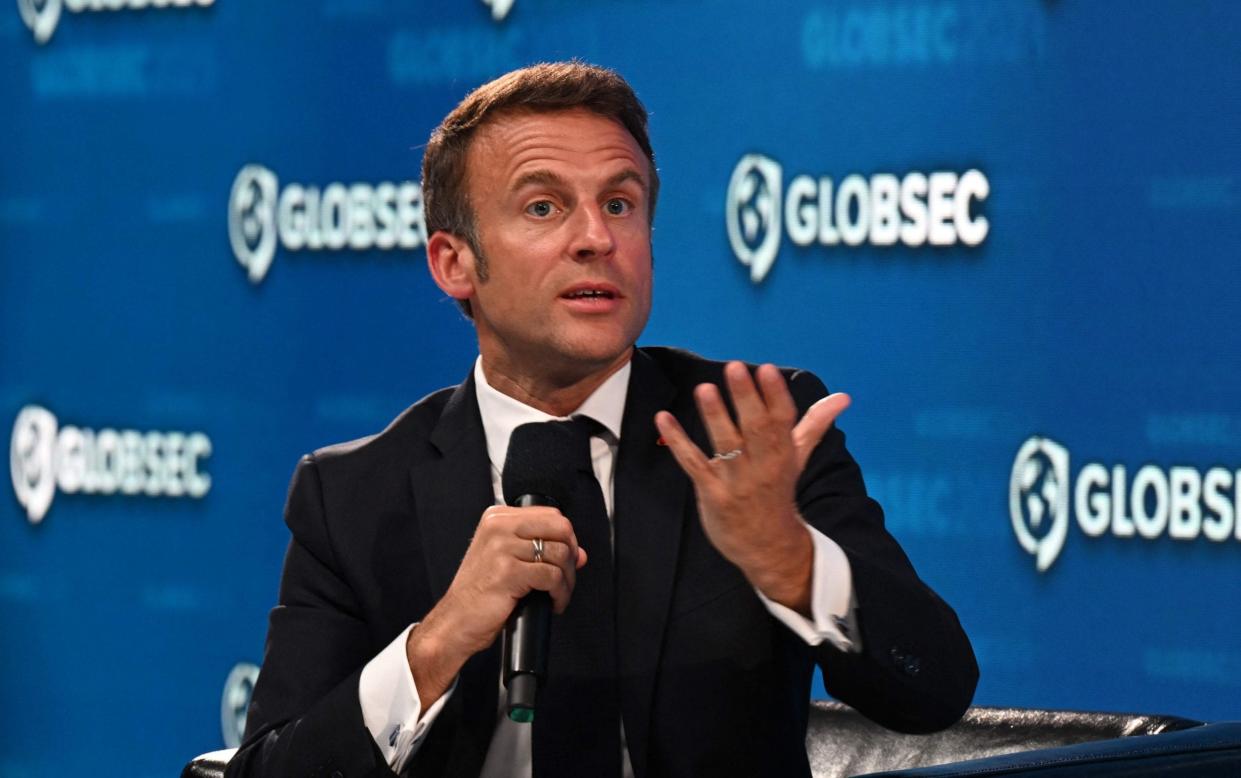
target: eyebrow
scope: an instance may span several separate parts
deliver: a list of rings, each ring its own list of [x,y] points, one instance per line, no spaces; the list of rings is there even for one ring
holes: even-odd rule
[[[632,168],[627,168],[608,179],[605,183],[605,188],[610,188],[618,186],[627,181],[633,181],[640,185],[644,192],[648,192],[649,188],[647,181],[640,173]]]
[[[536,170],[522,174],[512,184],[511,191],[517,191],[527,186],[568,187],[567,182],[560,176],[548,170]],[[639,184],[645,192],[649,190],[648,182],[639,172],[631,168],[627,168],[609,178],[604,184],[604,188],[612,188],[628,181],[633,181]]]
[[[516,191],[531,185],[537,186],[560,187],[566,186],[565,180],[561,177],[547,170],[536,170],[520,175],[513,183],[511,187],[511,191]]]

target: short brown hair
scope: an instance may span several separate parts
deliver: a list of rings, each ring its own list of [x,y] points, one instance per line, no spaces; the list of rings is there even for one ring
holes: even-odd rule
[[[522,110],[544,112],[582,108],[618,122],[624,126],[647,157],[650,169],[649,216],[652,220],[659,187],[653,151],[647,131],[647,111],[627,82],[616,71],[577,61],[538,64],[510,72],[472,91],[447,115],[433,132],[424,154],[422,169],[422,186],[427,235],[442,230],[462,237],[481,260],[475,214],[468,198],[466,157],[473,137],[479,127],[502,113]],[[469,316],[468,302],[463,301],[462,307]],[[486,269],[484,264],[479,273],[485,278]]]

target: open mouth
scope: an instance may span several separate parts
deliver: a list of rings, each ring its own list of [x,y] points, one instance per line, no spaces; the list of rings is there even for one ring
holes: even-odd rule
[[[562,296],[568,299],[613,299],[617,296],[610,291],[598,289],[582,289],[573,291]]]

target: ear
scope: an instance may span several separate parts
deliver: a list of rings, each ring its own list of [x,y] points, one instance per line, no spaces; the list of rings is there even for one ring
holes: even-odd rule
[[[475,271],[475,257],[467,242],[454,234],[443,231],[436,231],[429,238],[427,244],[427,257],[430,274],[437,285],[445,294],[459,301],[470,299],[473,295],[477,278]]]

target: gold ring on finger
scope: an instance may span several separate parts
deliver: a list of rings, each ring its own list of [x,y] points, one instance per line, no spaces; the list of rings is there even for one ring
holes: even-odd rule
[[[712,458],[715,460],[728,461],[736,458],[742,454],[742,449],[736,448],[729,451],[720,453],[715,453]]]
[[[544,541],[540,538],[536,538],[531,541],[533,546],[533,561],[536,563],[542,563],[544,556]]]

